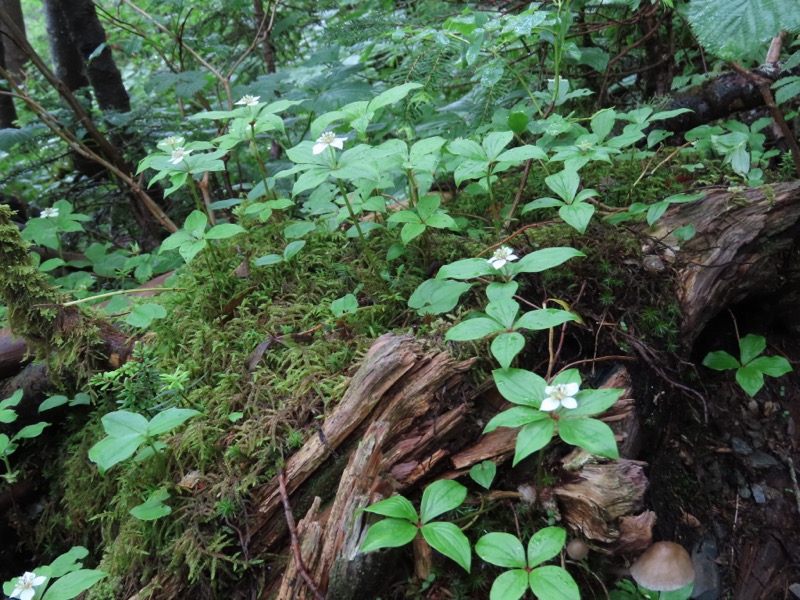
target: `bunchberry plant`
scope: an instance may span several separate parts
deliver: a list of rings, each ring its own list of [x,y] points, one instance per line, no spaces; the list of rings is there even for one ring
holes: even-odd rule
[[[778,356],[767,357],[761,356],[766,348],[766,339],[762,336],[749,334],[739,340],[740,359],[737,359],[725,351],[718,351],[710,352],[704,359],[702,365],[715,370],[736,370],[735,378],[740,387],[753,398],[764,385],[764,376],[779,377],[792,371],[792,367],[786,358]]]
[[[88,549],[78,546],[61,555],[48,565],[39,567],[3,584],[3,593],[7,595],[12,599],[25,600],[71,600],[77,597],[103,579],[109,575],[105,572],[93,569],[85,569],[80,561],[88,555]]]

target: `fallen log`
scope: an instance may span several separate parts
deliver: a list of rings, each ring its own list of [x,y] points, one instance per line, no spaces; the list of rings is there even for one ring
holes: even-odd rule
[[[769,311],[772,318],[786,318],[791,324],[797,321],[795,305],[800,298],[800,266],[796,258],[797,236],[800,225],[800,182],[789,182],[747,189],[720,188],[711,190],[700,200],[671,207],[651,229],[641,228],[641,233],[649,240],[644,251],[658,257],[675,270],[676,296],[683,315],[681,326],[682,338],[688,348],[708,322],[722,310],[754,296],[763,297],[771,295],[777,298],[774,311]],[[692,223],[698,233],[689,240],[683,243],[674,235],[675,229]]]

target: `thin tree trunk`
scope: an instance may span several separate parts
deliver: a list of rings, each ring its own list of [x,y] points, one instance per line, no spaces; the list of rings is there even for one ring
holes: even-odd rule
[[[5,86],[0,86],[0,129],[15,127],[17,116],[12,96],[7,94],[9,88]],[[4,44],[0,43],[0,67],[6,68],[4,46]],[[6,36],[2,35],[5,41]]]
[[[64,83],[70,91],[74,92],[79,89],[88,87],[90,83],[86,75],[82,58],[78,52],[69,31],[59,0],[43,0],[45,23],[53,64],[53,70],[58,79]]]
[[[2,39],[3,50],[5,55],[5,67],[8,71],[16,76],[21,75],[24,66],[27,61],[27,57],[21,48],[12,41],[8,34],[7,28],[0,22],[0,36]],[[17,28],[26,36],[24,21],[20,0],[0,0],[0,4],[12,18]]]

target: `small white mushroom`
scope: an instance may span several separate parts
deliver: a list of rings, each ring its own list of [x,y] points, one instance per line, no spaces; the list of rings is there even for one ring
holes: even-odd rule
[[[572,559],[578,561],[585,559],[588,555],[590,550],[588,545],[584,541],[577,539],[568,542],[566,549],[567,555]]]
[[[631,567],[630,571],[632,576],[638,585],[652,591],[673,591],[685,587],[694,581],[695,571],[689,554],[681,545],[671,542],[661,541],[650,546]]]

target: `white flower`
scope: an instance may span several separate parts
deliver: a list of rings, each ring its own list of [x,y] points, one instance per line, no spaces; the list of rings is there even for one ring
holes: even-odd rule
[[[41,585],[48,579],[44,576],[37,576],[32,572],[25,572],[18,580],[10,598],[16,598],[22,600],[30,600],[35,596],[36,592],[33,588]]]
[[[234,103],[236,105],[257,106],[259,103],[260,96],[254,96],[249,94],[244,96],[238,101]]]
[[[55,207],[48,207],[50,208],[45,208],[41,211],[40,216],[42,218],[48,218],[57,217],[59,214],[59,209]]]
[[[335,132],[326,132],[320,135],[312,149],[312,154],[316,155],[323,152],[326,148],[331,147],[339,149],[343,149],[343,145],[347,138],[341,137],[343,138],[336,137]]]
[[[577,402],[574,396],[579,392],[579,383],[574,383],[559,384],[545,387],[545,393],[547,396],[543,401],[539,409],[547,412],[556,410],[561,406],[568,409],[573,409],[577,408]]]
[[[162,141],[162,143],[169,146],[176,147],[181,146],[185,141],[183,137],[179,136],[171,136]]]
[[[193,151],[187,150],[183,147],[176,147],[171,154],[171,158],[167,161],[173,165],[177,165],[183,161],[185,157],[189,155]]]
[[[493,255],[489,260],[490,264],[496,269],[500,269],[508,263],[515,261],[519,258],[513,252],[513,248],[506,246],[502,246],[495,251]]]

